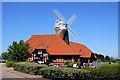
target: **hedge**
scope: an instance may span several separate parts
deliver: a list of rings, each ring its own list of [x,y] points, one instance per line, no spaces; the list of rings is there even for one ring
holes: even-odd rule
[[[14,70],[26,73],[31,74],[38,75],[40,71],[40,69],[48,67],[48,66],[44,64],[40,64],[28,62],[21,62],[14,64],[13,67]]]
[[[91,70],[90,76],[90,80],[96,79],[99,80],[119,80],[120,78],[120,74],[117,69],[109,70],[105,69],[107,70]]]
[[[48,66],[44,64],[40,64],[28,62],[19,62],[21,63],[16,63],[13,65],[13,69],[18,71],[30,74],[38,75],[42,75],[44,78],[48,78],[54,80],[95,80],[93,79],[98,80],[119,80],[120,76],[119,69],[120,71],[120,64],[118,68],[118,65],[114,65],[114,66],[111,65],[106,66],[106,65],[97,69],[97,68],[89,70],[81,69],[70,68],[56,67],[46,67]],[[109,68],[107,67],[109,66]]]
[[[97,78],[99,80],[104,80],[102,79],[107,80],[119,80],[120,76],[120,70],[119,72],[120,68],[120,64],[105,64],[103,65],[97,69],[91,69],[90,72],[90,79],[92,80]]]
[[[40,70],[41,75],[45,78],[47,78],[55,80],[95,80],[93,79],[98,80],[119,80],[120,76],[120,74],[118,70],[119,69],[112,69],[114,70],[110,69],[106,70],[108,69],[103,70],[105,69],[95,69],[88,71],[90,70],[85,70],[81,69],[83,70],[79,69],[69,68],[53,67],[47,67],[49,68],[44,68]]]
[[[87,80],[88,75],[89,71],[85,70],[76,69],[72,68],[68,68],[56,67],[47,67],[49,68],[44,68],[40,70],[41,74],[44,78],[47,78],[55,80]]]
[[[13,64],[18,63],[15,61],[7,61],[6,63],[6,67],[13,67]]]

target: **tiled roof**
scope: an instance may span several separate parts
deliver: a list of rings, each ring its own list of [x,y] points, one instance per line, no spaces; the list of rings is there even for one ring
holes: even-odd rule
[[[85,46],[85,45],[73,42],[70,42],[70,46],[73,50],[73,48],[80,53],[81,56],[79,57],[91,57],[92,51]]]
[[[70,42],[70,43],[68,46],[60,37],[60,35],[53,34],[55,35],[32,35],[32,36],[29,40],[25,41],[30,44],[31,50],[34,51],[36,49],[46,49],[46,50],[49,54],[50,55],[80,55],[82,57],[91,57],[91,53],[93,52],[84,45],[78,43]]]

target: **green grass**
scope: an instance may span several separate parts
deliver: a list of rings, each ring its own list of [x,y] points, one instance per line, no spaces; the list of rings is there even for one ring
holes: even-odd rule
[[[100,67],[96,68],[88,68],[90,67],[80,68],[81,69],[86,70],[90,70],[88,71],[93,70],[99,69],[100,71],[100,69],[103,70],[109,70],[116,69],[120,68],[120,64],[119,63],[115,63],[109,64],[105,62],[102,62]]]
[[[102,63],[100,67],[97,69],[118,69],[116,68],[120,67],[120,64],[116,63],[109,64],[107,63]]]

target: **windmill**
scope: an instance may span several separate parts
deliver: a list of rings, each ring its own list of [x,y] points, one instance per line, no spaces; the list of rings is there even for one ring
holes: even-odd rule
[[[59,20],[56,21],[55,26],[55,32],[56,34],[60,34],[62,39],[69,45],[69,40],[68,31],[72,33],[75,38],[77,39],[77,37],[75,33],[70,29],[70,26],[76,19],[77,18],[75,14],[72,16],[71,17],[66,23],[66,20],[65,19],[60,12],[56,9],[55,9],[52,11],[56,14],[59,19]]]

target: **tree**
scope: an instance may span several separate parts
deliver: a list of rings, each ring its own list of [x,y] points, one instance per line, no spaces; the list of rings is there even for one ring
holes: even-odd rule
[[[109,61],[110,59],[111,58],[107,55],[104,57],[106,58],[104,59]]]
[[[104,55],[100,54],[99,53],[99,57],[103,62],[104,58]]]
[[[2,58],[1,54],[0,56],[0,60]]]
[[[102,61],[104,61],[104,55],[95,53],[95,54],[99,60],[100,59]]]
[[[115,57],[110,57],[110,61],[114,63],[117,62],[117,59],[113,58]]]
[[[9,57],[8,53],[7,52],[3,52],[1,55],[2,58],[4,59],[8,59]]]
[[[29,47],[30,49],[29,44],[26,43],[22,40],[20,40],[18,44],[15,40],[12,44],[13,45],[8,46],[8,54],[10,55],[9,58],[10,60],[14,60],[20,62],[21,61],[25,61],[30,55]]]

